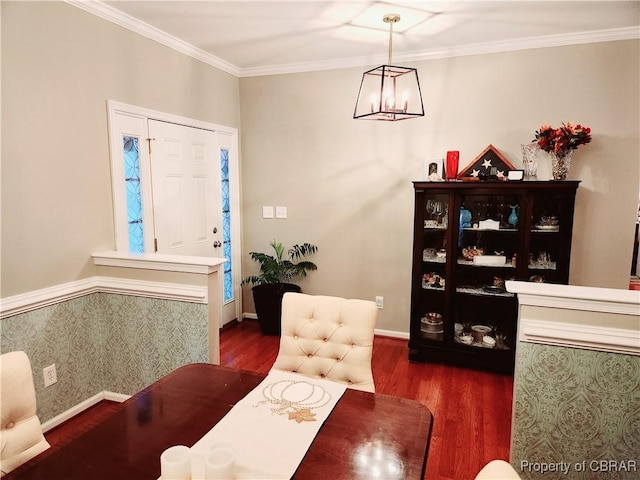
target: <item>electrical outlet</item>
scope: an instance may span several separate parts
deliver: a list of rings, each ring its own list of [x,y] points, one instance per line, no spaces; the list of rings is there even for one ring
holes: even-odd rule
[[[49,366],[44,368],[43,371],[44,382],[44,386],[47,387],[57,382],[57,377],[56,368],[55,364],[53,364]]]
[[[375,298],[375,302],[376,306],[380,309],[384,309],[383,308],[384,301],[383,296],[376,296]]]

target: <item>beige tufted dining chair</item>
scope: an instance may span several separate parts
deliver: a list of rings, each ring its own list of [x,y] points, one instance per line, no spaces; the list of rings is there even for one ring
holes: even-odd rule
[[[507,462],[503,460],[493,460],[483,467],[483,468],[477,475],[474,480],[520,480],[520,477],[512,466]]]
[[[11,471],[50,447],[43,434],[40,422],[36,414],[36,397],[30,361],[25,352],[21,351],[14,351],[0,355],[0,410],[1,414],[0,437],[1,450],[0,457],[0,476]]]
[[[317,296],[299,293],[286,293],[283,298],[281,324],[282,330],[278,355],[272,368],[276,370],[299,373],[311,378],[324,378],[347,385],[347,387],[374,393],[375,389],[371,366],[374,332],[377,315],[377,308],[374,302],[355,299],[347,299],[329,296]]]

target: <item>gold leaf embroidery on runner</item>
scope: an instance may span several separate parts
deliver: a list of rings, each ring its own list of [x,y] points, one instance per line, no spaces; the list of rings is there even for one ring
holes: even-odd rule
[[[298,423],[301,423],[303,421],[316,421],[317,419],[315,418],[316,414],[312,412],[308,407],[304,409],[296,410],[292,412],[288,415],[289,420],[294,420]]]
[[[287,414],[289,420],[294,420],[298,423],[305,421],[317,421],[316,414],[311,410],[324,407],[331,401],[332,397],[322,386],[302,380],[282,380],[266,385],[263,389],[262,394],[264,399],[252,406],[256,408],[263,404],[269,404],[273,405],[271,411],[273,415],[283,415]],[[303,398],[291,398],[292,387],[296,388],[296,386],[304,386],[309,388],[309,395]]]

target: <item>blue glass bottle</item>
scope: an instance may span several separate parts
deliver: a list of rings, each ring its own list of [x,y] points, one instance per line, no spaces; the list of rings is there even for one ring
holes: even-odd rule
[[[458,246],[461,246],[462,240],[463,229],[471,227],[472,213],[468,210],[462,205],[460,209],[459,224],[459,233]]]
[[[509,205],[512,211],[511,212],[508,218],[508,223],[514,228],[516,228],[518,221],[518,216],[517,211],[518,205]]]

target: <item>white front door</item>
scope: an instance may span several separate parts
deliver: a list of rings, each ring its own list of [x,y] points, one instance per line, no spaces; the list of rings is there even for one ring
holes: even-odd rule
[[[213,131],[154,120],[149,120],[150,153],[155,234],[157,253],[197,256],[226,257],[238,240],[231,237],[231,231],[225,236],[223,230],[230,227],[230,217],[223,218],[222,198],[221,158],[224,150],[228,162],[229,151],[235,147],[224,140],[227,136]],[[229,262],[226,270],[220,272],[223,306],[220,326],[239,317],[236,301],[239,285],[234,269],[229,270]]]
[[[149,133],[151,140],[151,165],[154,213],[155,237],[157,244],[157,253],[196,256],[220,256],[220,189],[218,151],[215,132],[163,122],[149,120]]]

